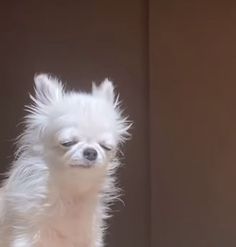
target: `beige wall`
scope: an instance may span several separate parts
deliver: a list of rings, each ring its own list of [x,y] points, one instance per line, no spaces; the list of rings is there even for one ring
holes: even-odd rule
[[[236,30],[236,17],[235,13],[236,1],[181,1],[150,0],[150,62],[151,146],[152,206],[152,247],[232,247],[236,246],[235,230],[236,226],[236,198],[235,194],[236,182],[236,108]]]

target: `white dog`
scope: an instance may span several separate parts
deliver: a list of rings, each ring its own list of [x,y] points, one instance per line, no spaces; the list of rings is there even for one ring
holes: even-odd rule
[[[94,84],[91,93],[66,92],[58,80],[45,74],[41,74],[35,77],[35,97],[31,96],[33,104],[27,107],[28,113],[25,118],[25,129],[18,141],[19,148],[8,177],[5,181],[0,193],[0,247],[104,247],[103,241],[104,221],[108,215],[108,205],[117,195],[117,190],[115,186],[114,172],[119,165],[116,154],[120,144],[129,136],[128,131],[130,125],[126,118],[122,117],[118,100],[115,96],[112,83],[107,79],[98,86]]]

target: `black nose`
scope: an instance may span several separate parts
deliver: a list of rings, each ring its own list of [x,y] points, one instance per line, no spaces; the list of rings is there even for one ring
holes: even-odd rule
[[[86,148],[83,152],[83,154],[84,158],[85,158],[90,161],[92,161],[96,160],[97,156],[97,151],[95,149],[91,148]]]

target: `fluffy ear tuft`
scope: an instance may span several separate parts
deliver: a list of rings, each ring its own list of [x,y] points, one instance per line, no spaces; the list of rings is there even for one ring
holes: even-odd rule
[[[46,105],[58,100],[62,97],[63,93],[63,87],[61,83],[55,78],[47,74],[40,74],[34,76],[35,86],[35,96],[36,100],[42,104],[44,104]]]
[[[112,103],[113,105],[115,96],[114,92],[114,88],[113,84],[110,80],[106,78],[99,86],[98,85],[97,87],[95,83],[92,84],[92,94],[97,96],[102,97],[106,99],[111,103]]]

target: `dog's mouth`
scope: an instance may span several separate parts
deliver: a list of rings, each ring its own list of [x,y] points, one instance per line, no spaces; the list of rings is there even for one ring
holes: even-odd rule
[[[70,166],[71,168],[78,169],[80,168],[85,169],[89,169],[95,166],[95,163],[93,162],[86,162],[84,163],[71,163]]]
[[[83,169],[88,169],[92,168],[92,165],[70,165],[71,168],[76,169],[82,168]]]

